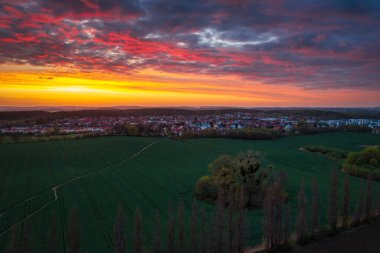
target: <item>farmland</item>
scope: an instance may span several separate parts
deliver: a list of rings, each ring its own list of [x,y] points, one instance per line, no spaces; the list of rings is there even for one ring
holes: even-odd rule
[[[79,213],[81,228],[81,245],[88,252],[112,252],[112,229],[117,208],[120,202],[123,206],[126,214],[126,223],[131,236],[134,209],[138,205],[141,210],[144,226],[144,234],[147,244],[152,242],[153,227],[155,211],[158,209],[163,221],[167,219],[168,204],[184,201],[187,218],[194,198],[194,186],[197,179],[207,173],[207,165],[219,155],[225,153],[232,154],[249,149],[253,149],[262,153],[264,165],[273,165],[276,170],[285,170],[290,177],[286,188],[290,195],[290,204],[295,208],[298,189],[301,181],[305,177],[305,184],[310,188],[312,177],[316,177],[321,187],[322,213],[325,214],[327,209],[327,195],[331,171],[340,167],[339,161],[327,159],[325,156],[299,150],[306,145],[322,145],[348,151],[359,151],[361,145],[369,145],[380,144],[380,135],[357,133],[332,133],[316,135],[288,137],[270,141],[251,141],[224,139],[192,139],[181,141],[159,138],[115,137],[107,137],[88,139],[0,145],[0,252],[4,251],[9,235],[9,228],[30,216],[32,221],[33,246],[36,252],[46,252],[47,228],[51,214],[56,216],[58,221],[58,231],[61,252],[64,252],[68,217],[70,210],[75,207]],[[248,211],[250,228],[249,237],[251,244],[259,242],[261,237],[261,222],[262,214],[260,210]],[[351,176],[352,187],[357,190],[360,179]],[[199,203],[210,210],[214,207],[210,204]],[[375,190],[379,189],[380,184],[376,183]],[[340,179],[345,175],[340,171]]]

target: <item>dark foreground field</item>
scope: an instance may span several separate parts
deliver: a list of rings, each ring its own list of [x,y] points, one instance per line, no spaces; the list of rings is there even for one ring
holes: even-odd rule
[[[305,179],[306,193],[310,201],[312,177],[316,177],[320,186],[321,198],[321,223],[326,224],[329,185],[331,172],[341,168],[341,164],[322,155],[301,151],[300,148],[306,145],[322,145],[352,151],[360,150],[363,145],[380,144],[380,135],[352,133],[335,133],[316,135],[289,137],[271,141],[211,139],[194,139],[179,141],[162,138],[109,137],[89,139],[0,145],[0,252],[4,252],[11,235],[12,228],[23,223],[29,217],[31,221],[34,252],[46,252],[48,223],[52,214],[56,219],[59,252],[64,252],[68,236],[67,232],[70,211],[75,207],[78,211],[81,235],[80,245],[84,251],[94,253],[113,252],[113,226],[118,205],[122,203],[126,216],[125,221],[127,233],[128,247],[130,247],[133,228],[134,210],[138,204],[142,214],[144,238],[147,247],[152,245],[154,230],[154,219],[157,209],[163,224],[167,224],[169,203],[185,202],[185,217],[190,217],[192,203],[194,199],[194,185],[199,177],[208,174],[207,165],[220,155],[225,153],[232,154],[250,149],[262,152],[263,165],[271,164],[278,170],[284,170],[289,174],[289,180],[286,189],[289,193],[293,219],[296,220],[297,196],[301,181]],[[247,213],[249,226],[249,245],[253,246],[261,243],[262,233],[262,210],[254,210]],[[355,202],[360,182],[358,178],[350,177],[353,203]],[[210,204],[198,203],[210,213],[215,207]],[[340,170],[339,175],[341,190],[343,185],[344,174]],[[380,185],[375,182],[374,187],[376,196]],[[185,229],[189,229],[189,222],[185,220]]]
[[[380,252],[380,222],[376,222],[368,225],[364,225],[360,227],[356,228],[337,236],[323,239],[317,243],[311,244],[295,250],[290,253],[376,253]]]

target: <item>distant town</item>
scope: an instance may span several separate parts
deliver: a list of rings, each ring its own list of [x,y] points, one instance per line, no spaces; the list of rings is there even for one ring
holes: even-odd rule
[[[149,111],[130,110],[117,112],[111,111],[92,111],[64,112],[60,114],[45,115],[48,112],[26,112],[18,118],[7,118],[4,111],[0,123],[0,134],[5,135],[23,134],[32,135],[52,135],[85,134],[107,135],[129,133],[126,135],[160,136],[182,136],[186,133],[197,133],[211,130],[223,135],[228,131],[250,129],[268,129],[285,134],[307,128],[317,130],[351,129],[376,133],[380,133],[380,120],[377,114],[373,114],[374,118],[349,118],[355,114],[343,112],[308,110],[291,110],[286,111],[276,110],[271,111],[245,110],[216,110],[202,111],[158,109]],[[338,115],[342,118],[332,118]]]

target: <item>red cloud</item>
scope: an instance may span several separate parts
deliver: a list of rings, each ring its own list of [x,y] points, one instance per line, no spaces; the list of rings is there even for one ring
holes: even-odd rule
[[[3,5],[3,8],[8,14],[9,15],[13,18],[20,18],[24,17],[24,14],[20,11],[18,10],[14,7],[9,5],[5,5],[4,7]]]
[[[88,0],[79,0],[84,4],[88,7],[88,8],[96,10],[100,10],[100,9],[99,5]]]
[[[114,46],[120,46],[126,52],[133,55],[138,55],[142,57],[165,57],[165,55],[174,58],[171,60],[194,61],[212,63],[217,63],[221,61],[209,55],[207,55],[207,51],[197,50],[199,51],[192,51],[185,49],[176,47],[176,46],[166,42],[160,42],[146,41],[136,38],[135,38],[128,34],[123,34],[111,32],[112,33],[104,34],[100,37],[94,39],[94,41],[103,45]]]

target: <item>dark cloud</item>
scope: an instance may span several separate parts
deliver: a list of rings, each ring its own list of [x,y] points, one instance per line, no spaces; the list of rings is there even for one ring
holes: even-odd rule
[[[184,73],[199,73],[211,75],[222,75],[231,74],[240,76],[245,79],[274,84],[293,84],[309,89],[346,88],[380,89],[379,79],[380,67],[380,2],[367,0],[310,0],[298,1],[199,0],[186,1],[170,0],[76,0],[62,1],[58,0],[10,1],[0,0],[0,63],[30,64],[40,66],[67,66],[85,71],[119,72],[131,74],[138,69],[149,68],[167,72]]]
[[[86,18],[95,17],[108,18],[112,19],[112,12],[114,15],[121,13],[126,16],[129,15],[138,16],[143,14],[143,9],[142,9],[138,0],[75,0],[45,0],[40,2],[40,5],[44,8],[46,8],[53,11],[54,14],[58,16],[66,16],[64,15],[72,16],[80,18]]]

